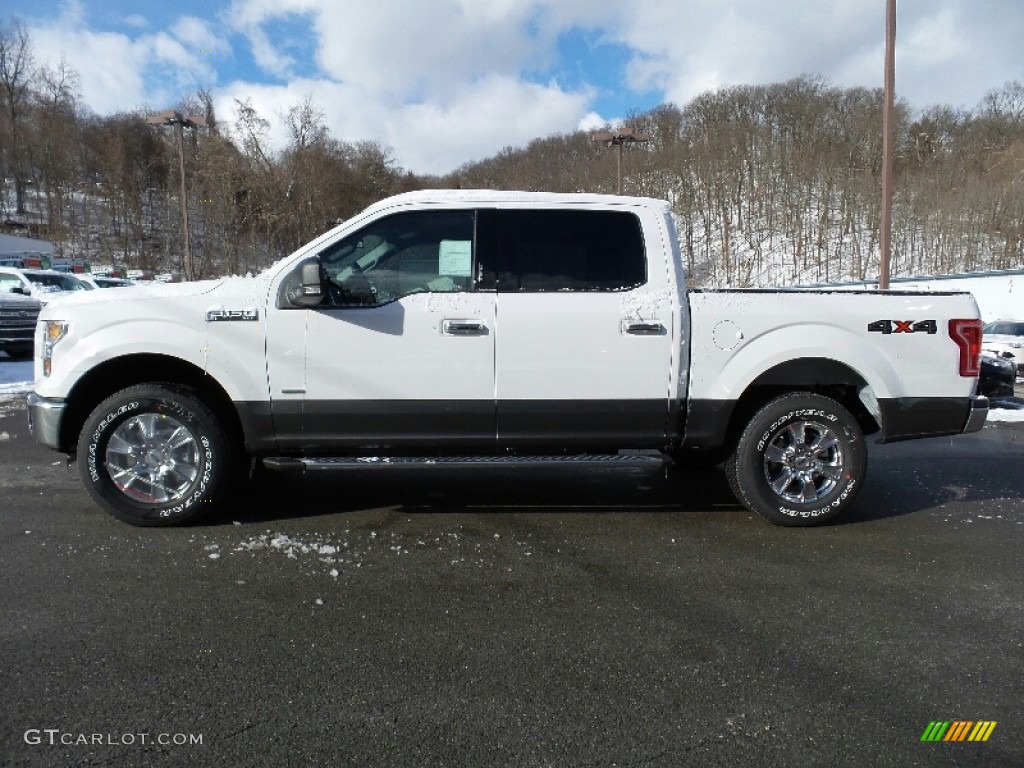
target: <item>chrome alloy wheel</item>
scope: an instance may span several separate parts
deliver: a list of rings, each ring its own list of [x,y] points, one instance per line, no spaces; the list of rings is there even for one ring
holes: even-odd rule
[[[157,504],[172,503],[182,498],[189,490],[199,473],[201,457],[200,448],[192,431],[175,418],[163,414],[143,413],[128,419],[111,434],[105,453],[106,466],[111,480],[121,492],[136,500]]]
[[[823,498],[833,491],[842,479],[845,469],[844,455],[841,443],[832,431],[820,423],[808,421],[799,421],[788,424],[772,435],[764,451],[763,468],[765,477],[772,490],[782,499],[791,503],[811,503]]]

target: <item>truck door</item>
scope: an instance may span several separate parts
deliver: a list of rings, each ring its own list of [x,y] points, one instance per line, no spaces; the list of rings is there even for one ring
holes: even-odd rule
[[[499,446],[502,450],[594,450],[627,447],[662,447],[665,443],[670,393],[674,385],[673,331],[673,299],[656,215],[615,205],[587,209],[559,210],[504,209],[495,212],[498,250],[498,333],[496,353],[496,386]],[[651,231],[652,252],[645,248],[644,230]]]
[[[322,452],[373,451],[384,455],[405,452],[494,449],[496,429],[494,399],[495,292],[481,290],[475,243],[475,212],[442,210],[397,213],[380,218],[325,248],[319,255],[326,301],[314,309],[289,309],[282,312],[304,312],[304,361],[299,434],[279,435],[279,446]],[[280,424],[296,423],[285,415],[295,408],[295,395],[282,392]],[[271,385],[273,389],[275,366],[271,359]]]

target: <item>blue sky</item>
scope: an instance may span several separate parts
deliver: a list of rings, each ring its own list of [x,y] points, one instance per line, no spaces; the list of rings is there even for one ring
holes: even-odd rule
[[[619,0],[193,0],[122,2],[108,0],[6,0],[2,21],[18,15],[29,28],[38,63],[54,66],[62,57],[79,73],[82,100],[97,113],[170,107],[200,87],[213,92],[220,121],[231,123],[238,100],[249,102],[271,124],[267,138],[278,147],[286,140],[280,115],[308,97],[322,110],[333,137],[349,141],[376,140],[391,148],[398,165],[418,173],[442,173],[541,136],[620,123],[631,110],[643,111],[667,100],[682,105],[706,90],[732,85],[773,82],[818,72],[837,85],[881,86],[885,0]],[[917,108],[942,103],[972,109],[987,92],[1011,80],[1024,80],[1024,12],[1020,0],[898,0],[897,94]]]

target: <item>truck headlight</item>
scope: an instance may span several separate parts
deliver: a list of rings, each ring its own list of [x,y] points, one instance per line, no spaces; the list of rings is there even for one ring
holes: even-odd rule
[[[52,362],[52,355],[53,349],[60,340],[65,337],[68,331],[68,323],[64,321],[52,320],[47,320],[44,327],[42,356],[43,368],[43,376],[49,376],[51,372]]]

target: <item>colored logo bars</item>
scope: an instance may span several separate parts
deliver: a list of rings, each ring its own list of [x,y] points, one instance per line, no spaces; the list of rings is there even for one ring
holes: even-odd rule
[[[956,742],[970,741],[975,742],[987,741],[997,725],[997,721],[931,721],[920,738],[921,742],[935,742],[939,741]]]

